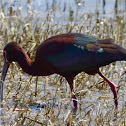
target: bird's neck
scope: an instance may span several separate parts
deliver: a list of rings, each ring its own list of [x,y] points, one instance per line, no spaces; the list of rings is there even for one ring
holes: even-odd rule
[[[43,59],[41,58],[42,59],[36,58],[35,57],[35,61],[32,61],[27,54],[28,53],[25,53],[24,49],[21,53],[23,54],[21,55],[19,54],[17,61],[19,65],[23,70],[25,72],[31,75],[36,76],[46,76],[51,74],[56,73],[55,69],[53,69],[53,67],[47,62]]]
[[[34,62],[31,60],[27,54],[27,52],[26,54],[24,50],[22,50],[22,52],[21,51],[18,55],[17,53],[18,56],[17,61],[19,65],[23,70],[25,72],[31,75],[36,75],[37,71],[37,69],[35,69],[35,66],[33,67]],[[20,54],[22,53],[22,55]],[[34,71],[34,72],[33,73],[33,71]]]

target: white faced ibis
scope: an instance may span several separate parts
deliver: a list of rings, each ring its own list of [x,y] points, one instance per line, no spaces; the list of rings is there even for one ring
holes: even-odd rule
[[[118,107],[116,86],[106,78],[103,76],[99,70],[100,67],[107,65],[115,61],[117,61],[126,60],[126,49],[125,49],[118,45],[114,43],[113,39],[108,39],[100,40],[93,37],[77,33],[65,33],[67,34],[62,34],[54,36],[48,39],[41,43],[37,50],[35,59],[36,60],[32,61],[21,46],[15,42],[11,42],[7,44],[4,48],[3,52],[4,60],[4,65],[2,73],[2,78],[0,80],[5,81],[6,74],[9,67],[12,61],[18,62],[18,63],[23,70],[25,72],[31,75],[36,76],[47,76],[55,73],[65,77],[68,82],[70,86],[71,92],[73,89],[73,80],[75,76],[79,73],[83,71],[87,73],[87,74],[94,75],[98,73],[104,80],[108,82],[114,95],[114,98],[116,107]],[[74,107],[77,107],[77,103],[75,95],[73,95],[74,101],[73,99]]]

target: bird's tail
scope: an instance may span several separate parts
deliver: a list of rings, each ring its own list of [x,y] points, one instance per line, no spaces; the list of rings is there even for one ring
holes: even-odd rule
[[[97,43],[103,50],[105,52],[113,55],[113,57],[111,58],[113,58],[117,61],[123,60],[126,61],[126,49],[116,44],[115,44],[113,39],[103,39],[105,40],[101,40],[99,41],[101,42]]]
[[[122,60],[125,60],[126,62],[126,49],[125,49],[122,47],[120,47],[120,50],[122,54]]]

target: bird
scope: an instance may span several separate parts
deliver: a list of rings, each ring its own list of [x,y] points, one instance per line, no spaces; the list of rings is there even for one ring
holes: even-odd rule
[[[126,61],[126,49],[122,47],[119,45],[115,44],[114,40],[110,38],[102,39],[97,39],[97,38],[79,33],[65,33],[57,35],[56,35],[49,38],[42,42],[40,45],[37,49],[35,59],[34,61],[31,60],[28,55],[22,47],[21,45],[15,42],[11,42],[6,45],[3,50],[4,64],[2,72],[1,81],[4,83],[8,68],[13,61],[18,63],[19,65],[23,70],[25,72],[30,75],[35,76],[47,76],[53,74],[58,74],[62,76],[66,79],[69,84],[72,93],[74,90],[73,87],[73,81],[76,75],[81,72],[84,72],[90,75],[93,75],[98,74],[109,84],[114,96],[115,107],[117,108],[118,106],[118,102],[116,86],[110,81],[101,73],[99,69],[100,67],[108,65],[113,62],[118,61]],[[72,97],[74,108],[77,108],[78,104],[75,94],[73,93]],[[3,87],[2,85],[2,89],[3,91]],[[3,97],[2,93],[1,96]]]

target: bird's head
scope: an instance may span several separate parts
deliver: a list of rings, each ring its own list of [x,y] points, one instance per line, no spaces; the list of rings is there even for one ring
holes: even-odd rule
[[[5,46],[3,51],[4,63],[2,74],[1,81],[5,81],[6,74],[9,67],[12,61],[17,61],[17,57],[18,59],[17,55],[18,57],[17,53],[21,52],[22,49],[20,45],[15,42],[11,42],[9,43]]]

